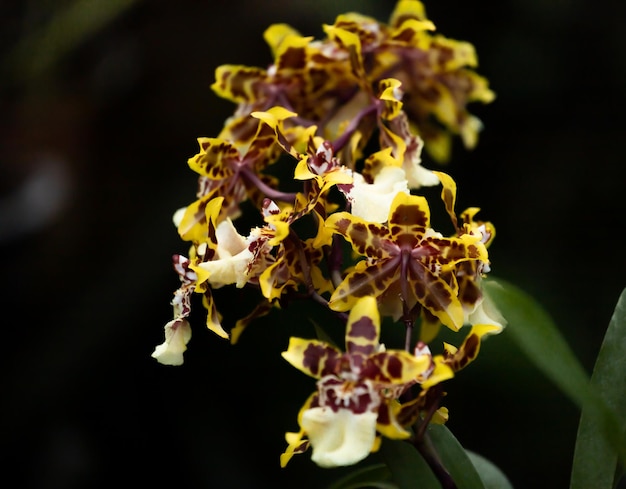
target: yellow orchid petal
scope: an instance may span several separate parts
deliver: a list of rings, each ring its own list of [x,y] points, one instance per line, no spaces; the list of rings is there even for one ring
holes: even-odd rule
[[[371,453],[375,453],[379,451],[382,443],[382,437],[378,436],[376,436],[376,437],[373,444],[371,448]]]
[[[421,50],[426,51],[431,47],[432,41],[432,37],[426,33],[429,31],[435,31],[435,25],[429,20],[421,20],[410,18],[403,21],[399,26],[392,30],[390,38],[395,41]]]
[[[205,240],[207,236],[205,211],[207,203],[212,197],[209,195],[204,198],[197,200],[185,208],[184,211],[180,217],[178,227],[178,232],[181,238],[186,241],[201,242]]]
[[[281,468],[284,468],[295,454],[303,453],[308,449],[310,442],[303,438],[305,432],[301,431],[297,433],[291,432],[286,433],[285,437],[288,444],[288,446],[285,451],[285,452],[280,455],[280,464]]]
[[[390,17],[389,22],[390,26],[398,26],[407,19],[425,20],[427,19],[425,9],[423,3],[417,0],[399,0],[396,5]]]
[[[456,229],[458,228],[457,218],[455,212],[456,193],[457,187],[455,182],[448,174],[441,172],[433,171],[433,174],[436,175],[442,184],[442,188],[441,197],[444,203],[446,210],[452,221]]]
[[[426,390],[446,380],[448,380],[454,377],[454,370],[450,367],[445,359],[442,355],[436,355],[432,360],[435,366],[432,372],[427,379],[421,382],[422,389]],[[445,343],[444,344],[444,349],[451,346]]]
[[[284,260],[284,250],[282,256],[278,256],[275,262],[264,270],[258,278],[262,294],[268,301],[272,302],[275,300],[280,298],[284,290],[297,285],[297,284],[290,275],[288,268]]]
[[[299,432],[289,432],[285,433],[285,439],[288,445],[287,449],[285,451],[280,457],[280,462],[281,468],[284,468],[292,457],[296,454],[302,453],[307,450],[310,444],[308,440],[304,438],[305,434],[304,430],[301,428]],[[298,423],[301,427],[303,414],[309,409],[314,399],[317,397],[317,393],[312,393],[299,410],[298,417]]]
[[[430,422],[434,424],[440,424],[440,425],[444,424],[448,421],[449,417],[449,413],[448,408],[444,407],[441,407],[435,412],[431,418]]]
[[[280,106],[275,106],[263,112],[259,111],[252,112],[251,116],[260,120],[264,122],[269,125],[272,129],[276,129],[279,125],[280,122],[291,117],[298,116],[295,112],[290,111]]]
[[[385,101],[385,109],[382,116],[385,119],[393,119],[401,113],[403,104],[402,103],[403,92],[400,88],[402,84],[399,80],[391,78],[382,80],[379,83],[379,88],[380,92],[379,99]]]
[[[389,146],[371,154],[365,161],[363,174],[374,178],[384,167],[393,167],[402,168],[402,161],[392,155],[393,148]]]
[[[267,28],[263,34],[264,39],[271,49],[274,57],[282,44],[288,36],[300,36],[297,30],[296,30],[287,24],[282,23],[278,24],[274,24]]]
[[[419,340],[426,344],[428,344],[432,342],[440,331],[441,323],[436,316],[432,315],[427,309],[424,309],[421,314],[421,318],[419,334]]]
[[[395,400],[391,400],[391,401],[383,403],[379,409],[376,428],[379,433],[388,438],[393,439],[406,439],[410,437],[410,432],[403,427],[397,420],[397,414],[401,411],[402,407],[400,403]]]
[[[297,180],[309,180],[314,179],[319,176],[310,171],[308,164],[308,160],[309,156],[306,156],[299,160],[294,172],[294,178]]]
[[[206,325],[208,329],[224,339],[228,339],[229,335],[222,327],[221,322],[222,318],[220,313],[218,312],[210,289],[207,289],[203,296],[203,304],[207,312],[207,318]]]

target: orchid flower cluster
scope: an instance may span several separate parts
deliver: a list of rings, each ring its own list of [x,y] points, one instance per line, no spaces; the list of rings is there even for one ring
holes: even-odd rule
[[[422,436],[428,422],[445,423],[448,413],[442,405],[443,383],[477,357],[484,336],[502,331],[503,321],[485,298],[480,281],[489,270],[488,247],[496,234],[493,225],[476,219],[478,207],[456,214],[456,182],[447,174],[422,167],[423,148],[438,163],[449,159],[452,138],[458,134],[467,148],[474,147],[481,124],[465,107],[473,101],[488,103],[495,97],[486,80],[473,71],[477,63],[473,45],[439,36],[418,0],[399,0],[387,25],[354,12],[339,16],[333,25],[325,25],[323,41],[304,36],[285,24],[272,25],[263,34],[275,58],[267,69],[234,65],[219,66],[212,88],[218,95],[237,104],[217,138],[198,138],[199,152],[187,162],[199,176],[196,200],[174,214],[174,222],[182,239],[190,244],[188,256],[174,255],[173,265],[182,282],[173,299],[174,318],[165,325],[165,340],[152,354],[161,364],[180,365],[192,332],[188,320],[194,296],[201,295],[209,329],[234,343],[252,320],[295,301],[308,299],[333,312],[345,326],[345,351],[320,339],[291,338],[283,357],[293,366],[317,380],[317,387],[298,413],[299,432],[286,433],[287,447],[280,460],[283,467],[293,455],[312,448],[312,461],[325,467],[356,464],[378,448],[382,438],[405,439]],[[227,286],[256,288],[259,304],[232,327],[224,326],[212,291]],[[429,201],[418,192],[423,186],[442,185],[441,199],[454,231],[446,236],[431,226]],[[386,318],[405,331],[405,343],[400,349],[387,349],[379,343],[382,319]],[[437,355],[429,348],[442,325],[455,332],[469,326],[458,347],[445,343]],[[259,225],[242,234],[234,224],[241,215],[255,209]]]

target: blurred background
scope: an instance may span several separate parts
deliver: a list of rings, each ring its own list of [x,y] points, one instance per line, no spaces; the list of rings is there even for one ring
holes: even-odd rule
[[[296,413],[315,385],[279,357],[290,335],[311,335],[307,309],[287,310],[254,323],[234,348],[205,329],[200,306],[192,318],[193,336],[182,368],[162,367],[149,357],[171,315],[170,299],[179,282],[170,265],[171,254],[187,252],[170,221],[173,211],[194,199],[196,177],[185,162],[196,152],[198,136],[215,136],[234,107],[211,92],[214,69],[223,62],[265,66],[272,60],[261,35],[270,23],[288,22],[306,35],[321,36],[321,23],[332,23],[337,14],[353,9],[385,21],[393,9],[394,1],[301,1],[34,0],[0,2],[0,255],[2,275],[2,401],[3,477],[17,487],[42,489],[115,487],[121,484],[181,488],[322,488],[344,472],[314,468],[307,455],[294,459],[284,471],[277,465],[285,431],[296,429]],[[498,234],[490,252],[493,275],[514,282],[536,297],[549,311],[586,369],[591,369],[611,313],[624,284],[623,234],[626,119],[626,3],[606,0],[502,0],[496,1],[426,0],[427,13],[444,36],[471,41],[479,53],[480,73],[488,77],[498,97],[493,104],[471,108],[486,124],[477,149],[467,153],[457,141],[448,171],[459,181],[458,210],[474,204],[482,208],[481,218],[495,222]],[[449,427],[465,447],[480,453],[501,467],[516,488],[567,488],[579,411],[530,364],[505,333],[487,342],[477,362],[448,387]],[[226,289],[217,295],[228,326],[247,296]]]

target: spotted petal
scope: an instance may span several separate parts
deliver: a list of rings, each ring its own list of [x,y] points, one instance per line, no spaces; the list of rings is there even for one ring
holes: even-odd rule
[[[428,50],[431,44],[431,37],[426,35],[426,31],[431,31],[435,30],[435,26],[430,20],[419,20],[415,18],[405,18],[399,26],[390,33],[390,39],[406,46],[411,46],[423,50]],[[399,2],[402,3],[418,3],[416,2]]]
[[[268,73],[264,69],[237,65],[222,65],[217,68],[215,75],[216,81],[210,86],[217,95],[236,103],[251,103],[258,99],[261,95],[260,88]]]
[[[380,323],[380,318],[375,297],[367,296],[360,299],[354,306],[349,315],[346,333],[346,349],[349,354],[360,354],[365,356],[369,356],[376,352],[379,345]]]
[[[382,80],[379,83],[379,88],[380,92],[379,99],[384,102],[384,110],[382,116],[385,119],[393,119],[399,115],[402,109],[402,102],[403,92],[400,87],[402,85],[400,81],[396,79],[391,78]]]
[[[303,372],[310,376],[319,379],[325,375],[334,374],[337,364],[342,354],[340,350],[324,342],[317,340],[309,340],[292,337],[289,342],[288,349],[281,354],[289,363]]]
[[[223,179],[229,177],[233,172],[231,166],[233,162],[240,158],[239,151],[231,142],[217,138],[198,138],[198,142],[201,150],[198,154],[188,160],[188,164],[192,170],[211,179]]]
[[[334,26],[325,25],[324,29],[329,38],[333,40],[338,44],[342,46],[348,51],[352,72],[357,81],[366,92],[371,90],[370,86],[366,81],[365,69],[364,69],[361,51],[361,42],[358,36],[354,33],[344,29]]]
[[[467,234],[464,234],[458,237],[446,238],[435,235],[429,236],[422,240],[419,249],[415,249],[413,253],[414,257],[419,258],[424,265],[435,268],[440,272],[445,272],[456,268],[459,263],[471,260],[474,261],[488,262],[488,254],[486,248],[480,241],[480,236],[476,236]]]
[[[397,416],[402,407],[396,400],[390,400],[392,401],[382,403],[378,410],[377,426],[376,427],[377,431],[386,437],[392,439],[405,439],[410,437],[410,432],[402,427],[397,418]]]
[[[443,324],[456,331],[463,325],[464,317],[464,312],[455,290],[450,287],[447,282],[427,268],[421,263],[413,260],[409,262],[409,281],[412,291],[420,304],[422,304],[426,309],[440,320]]]
[[[286,239],[280,245],[274,263],[265,269],[259,277],[259,283],[261,287],[262,294],[270,301],[281,297],[284,290],[295,289],[299,283],[308,283],[308,278],[304,275],[301,263],[302,256],[300,252],[304,251],[304,259],[311,263],[318,263],[321,256],[318,250],[309,250],[300,243],[294,240]],[[309,254],[308,251],[313,251],[313,254]]]
[[[415,240],[419,240],[425,233],[430,221],[430,211],[427,201],[424,197],[411,195],[401,192],[397,194],[392,202],[388,220],[389,222],[388,226],[396,241],[401,236]]]
[[[388,385],[397,385],[408,384],[414,381],[430,367],[430,358],[424,355],[416,357],[410,353],[403,350],[393,350],[380,352],[373,355],[368,359],[368,365],[366,371],[367,378],[372,380],[377,383]]]
[[[339,311],[346,311],[352,308],[360,297],[369,296],[379,297],[386,292],[389,287],[400,279],[399,261],[392,259],[385,259],[368,266],[367,262],[363,261],[358,264],[354,271],[348,274],[332,295],[329,302],[329,306],[332,310]]]
[[[294,31],[285,35],[276,49],[276,57],[275,62],[276,70],[283,76],[288,76],[291,74],[302,72],[307,66],[308,55],[309,46],[314,37],[302,37]]]
[[[346,212],[340,212],[331,215],[326,221],[326,226],[336,232],[342,235],[351,243],[353,248],[356,252],[369,258],[379,259],[390,256],[385,249],[385,241],[390,240],[390,234],[386,227],[378,224],[369,222],[363,219]]]
[[[280,461],[281,469],[285,467],[293,455],[305,452],[309,448],[310,442],[306,439],[304,430],[301,427],[299,432],[286,432],[285,437],[288,446],[284,453],[280,457]],[[316,393],[311,394],[300,409],[298,416],[298,424],[302,426],[302,416],[311,406],[314,402],[316,403],[318,396],[317,391]]]
[[[179,213],[178,232],[182,239],[186,241],[201,242],[207,240],[207,206],[214,198],[216,192],[211,192],[186,207],[183,211]]]
[[[478,324],[473,326],[463,342],[460,348],[456,348],[450,344],[444,343],[445,355],[445,363],[451,367],[455,372],[460,370],[465,367],[475,359],[479,352],[481,344],[481,339],[486,335],[500,332],[501,328],[496,325],[490,324]]]

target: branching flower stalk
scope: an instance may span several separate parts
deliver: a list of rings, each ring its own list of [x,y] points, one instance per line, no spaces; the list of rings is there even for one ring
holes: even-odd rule
[[[426,426],[447,421],[447,409],[441,406],[445,382],[477,357],[483,337],[500,332],[504,323],[496,311],[485,308],[481,280],[489,270],[488,248],[495,234],[492,224],[476,220],[478,207],[456,214],[456,183],[448,174],[422,167],[422,148],[439,164],[450,157],[450,139],[458,134],[469,149],[476,144],[480,121],[466,110],[469,102],[490,102],[494,97],[486,80],[473,71],[477,64],[473,46],[437,35],[419,0],[399,0],[387,24],[353,12],[338,17],[333,25],[324,25],[325,39],[314,40],[283,24],[271,25],[264,34],[275,59],[267,69],[234,65],[219,66],[212,89],[237,105],[217,138],[199,138],[199,153],[188,160],[190,168],[199,174],[196,200],[176,213],[174,220],[181,237],[189,246],[188,256],[174,255],[174,266],[182,285],[173,295],[174,318],[165,326],[165,340],[152,354],[161,364],[180,365],[192,332],[187,318],[198,294],[207,313],[207,328],[235,343],[247,326],[257,318],[293,301],[310,300],[337,315],[337,327],[345,327],[345,351],[318,339],[291,338],[282,357],[318,383],[297,416],[299,431],[286,433],[287,447],[280,460],[284,467],[293,455],[312,449],[312,460],[322,467],[353,465],[379,449],[383,437],[411,441],[447,488],[455,485],[428,444]],[[223,325],[212,290],[230,285],[255,289],[259,304],[234,325]],[[442,185],[441,199],[455,231],[448,237],[432,228],[429,201],[419,194],[421,187]],[[400,349],[388,349],[379,342],[382,318],[404,325],[406,338]],[[240,215],[245,200],[257,209],[260,225],[241,235],[233,223]],[[445,343],[437,354],[436,336],[442,325],[462,336],[459,348]],[[275,176],[277,171],[300,185],[295,193]]]

